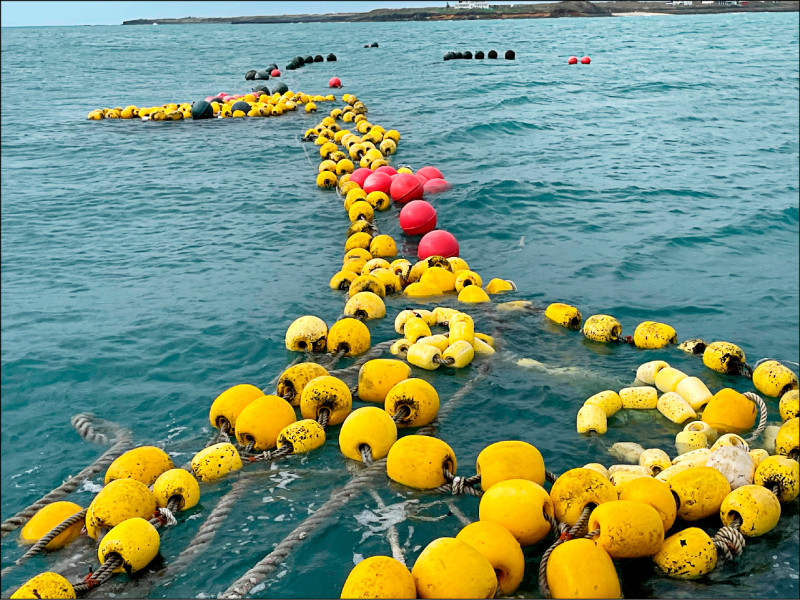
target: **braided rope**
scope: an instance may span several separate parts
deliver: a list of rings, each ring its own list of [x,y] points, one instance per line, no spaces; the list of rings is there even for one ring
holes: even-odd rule
[[[4,577],[15,567],[23,563],[28,559],[42,552],[49,543],[70,527],[84,520],[88,509],[82,509],[82,510],[66,518],[47,533],[34,544],[19,558],[11,565],[4,568],[0,573],[0,577]]]
[[[392,418],[395,424],[400,424],[407,418],[411,415],[411,411],[408,405],[403,404],[398,406],[396,411]]]
[[[349,350],[346,344],[344,344],[338,348],[335,354],[332,354],[331,358],[328,364],[325,368],[329,371],[334,370],[341,358],[345,356]]]
[[[231,428],[230,424],[228,420],[224,418],[220,418],[219,430],[216,436],[204,446],[207,448],[218,443],[230,443],[230,434]]]
[[[405,566],[405,557],[399,542],[399,535],[397,529],[394,524],[390,524],[387,530],[387,538],[389,542],[393,558]],[[374,489],[370,489],[369,492],[371,496],[381,510],[386,510],[386,505]]]
[[[263,453],[246,457],[247,461],[251,463],[258,462],[264,462],[273,461],[284,457],[290,455],[294,452],[294,448],[291,443],[284,439],[283,441],[283,445],[275,450],[271,451],[264,451]]]
[[[452,501],[448,501],[447,506],[449,507],[450,511],[459,521],[463,527],[470,524],[471,520],[467,517],[464,514]]]
[[[728,526],[720,529],[714,536],[713,541],[718,553],[723,560],[730,560],[743,552],[746,544],[746,540],[738,528]]]
[[[756,429],[745,441],[750,442],[754,441],[764,430],[767,424],[768,412],[767,407],[762,398],[757,394],[753,392],[745,392],[743,395],[753,401],[758,407],[760,416],[758,425]]]
[[[131,433],[126,429],[111,423],[105,422],[114,429],[115,440],[113,445],[93,463],[35,502],[13,516],[5,520],[0,527],[2,537],[17,529],[24,524],[42,508],[47,505],[63,498],[78,488],[81,483],[107,468],[114,460],[132,445]],[[80,414],[72,417],[71,422],[85,440],[98,442],[102,440],[108,441],[108,437],[94,430],[93,425],[100,423],[91,414]]]
[[[231,487],[231,488],[218,502],[207,518],[200,526],[197,532],[187,547],[175,560],[172,564],[172,568],[180,568],[189,564],[193,558],[207,548],[214,538],[218,530],[229,514],[234,504],[247,490],[253,478],[253,474],[243,474]]]
[[[555,519],[544,513],[545,517],[551,525],[552,530],[554,523],[557,537],[553,543],[545,552],[542,557],[539,567],[538,577],[540,589],[544,598],[552,598],[547,579],[547,566],[550,556],[555,549],[564,542],[581,536],[587,525],[591,513],[595,505],[590,502],[583,510],[579,518],[574,525],[570,528],[564,523],[558,523]],[[590,533],[586,537],[592,537],[598,534],[599,530]]]
[[[83,582],[73,585],[76,596],[83,596],[95,588],[101,586],[112,578],[115,570],[123,565],[123,559],[118,553],[112,553],[101,567],[96,571],[87,575]]]
[[[368,465],[372,464],[373,460],[371,448],[368,444],[362,444],[358,446],[361,455],[362,461],[364,464]]]
[[[545,478],[547,482],[554,483],[558,478],[558,477],[555,473],[546,470],[545,473]]]
[[[317,417],[317,421],[321,426],[324,430],[328,425],[330,414],[330,409],[324,407],[319,410]]]
[[[449,482],[435,488],[435,491],[442,493],[456,495],[462,495],[467,494],[480,497],[484,494],[483,490],[473,487],[480,484],[481,478],[480,474],[469,477],[463,477],[457,476],[450,472],[446,464],[442,466],[444,478]]]

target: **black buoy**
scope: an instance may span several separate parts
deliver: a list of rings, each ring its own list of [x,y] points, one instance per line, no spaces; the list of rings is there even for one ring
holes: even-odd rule
[[[292,62],[291,62],[286,65],[285,70],[295,70],[297,67],[296,63]]]
[[[303,60],[305,64],[309,64],[314,62],[314,60],[313,56],[309,55],[310,56],[306,56]]]
[[[490,59],[496,59],[498,56],[497,52],[494,50],[490,50],[488,53],[487,57]]]
[[[515,52],[512,50],[507,50],[504,55],[505,59],[510,60],[514,60],[515,58]]]
[[[453,58],[456,59],[463,59],[464,57],[463,53],[461,52],[455,52]]]
[[[266,67],[265,70],[266,71],[270,74],[272,70],[278,69],[278,68],[277,64],[273,63],[272,63]]]
[[[216,102],[219,104],[221,104],[225,102],[225,100],[220,96],[216,96],[218,97],[213,98],[211,102]]]
[[[254,70],[249,70],[245,75],[245,80],[254,80],[257,72]]]
[[[479,51],[475,53],[474,58],[477,59],[484,59],[485,57],[485,56],[483,51]]]
[[[232,113],[237,110],[240,110],[246,113],[250,111],[251,108],[249,103],[245,101],[236,101],[231,107],[231,111]]]
[[[201,100],[194,103],[191,108],[192,118],[196,120],[207,119],[214,118],[213,109],[210,103],[204,100]]]
[[[324,60],[323,56],[321,55],[315,55],[313,60],[315,61],[313,62],[323,62]]]
[[[472,59],[473,57],[472,53],[470,51],[466,51],[463,56],[463,58],[468,59]]]
[[[443,60],[445,60],[445,61],[453,59],[455,57],[455,53],[451,51],[452,52],[448,52],[443,56]]]
[[[371,47],[370,46],[369,44],[366,44],[362,47],[367,48]]]
[[[268,72],[264,71],[258,71],[254,79],[263,80],[268,80],[270,76]]]
[[[332,53],[330,53],[327,57],[327,61],[332,62],[333,62],[337,61],[337,57]]]
[[[289,90],[288,86],[284,83],[282,82],[278,82],[276,86],[276,87],[273,88],[272,92],[273,94],[277,93],[279,94],[283,94]]]
[[[374,48],[378,48],[379,46],[377,42],[373,42],[370,47]]]
[[[266,85],[261,84],[254,87],[252,89],[253,92],[259,92],[268,95],[270,95],[270,91]]]

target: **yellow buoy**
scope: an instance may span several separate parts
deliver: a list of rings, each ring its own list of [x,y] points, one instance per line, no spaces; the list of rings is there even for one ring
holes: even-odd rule
[[[302,419],[285,427],[279,434],[277,446],[280,448],[287,444],[291,444],[292,450],[292,454],[297,454],[309,452],[320,447],[325,443],[326,437],[324,428],[314,419]]]
[[[420,554],[412,567],[412,574],[416,584],[417,592],[420,598],[493,598],[497,588],[497,579],[494,569],[488,559],[471,545],[458,539],[444,537],[433,540]]]
[[[667,483],[675,495],[677,504],[677,515],[687,521],[695,521],[712,515],[719,511],[722,501],[731,492],[730,484],[721,472],[711,467],[699,466],[686,468],[667,479]]]
[[[24,544],[33,544],[42,538],[63,521],[81,511],[82,507],[74,503],[66,501],[58,501],[49,504],[40,509],[23,527],[20,534],[20,542]],[[44,547],[48,550],[56,550],[62,548],[70,543],[79,536],[84,524],[84,518],[69,527],[51,541]]]
[[[644,363],[637,368],[636,379],[647,385],[655,385],[655,378],[660,370],[666,367],[670,367],[668,363],[662,360],[655,360]]]
[[[347,290],[350,286],[357,275],[351,271],[345,271],[343,270],[336,273],[329,282],[329,286],[331,289],[342,290]]]
[[[209,414],[209,419],[213,427],[219,428],[223,423],[227,422],[231,427],[231,429],[235,428],[236,419],[243,409],[251,402],[257,398],[264,395],[263,391],[253,385],[245,384],[239,384],[228,389],[218,396],[212,404]]]
[[[85,523],[88,535],[94,539],[98,539],[102,529],[109,529],[126,520],[134,517],[151,518],[156,508],[156,501],[154,496],[147,486],[137,480],[129,479],[119,479],[111,482],[102,489],[93,500],[88,509]]]
[[[580,329],[582,318],[580,311],[576,307],[563,303],[552,303],[545,309],[545,316],[552,321],[567,328],[576,330]]]
[[[393,257],[397,255],[397,249],[395,241],[389,235],[381,234],[374,237],[371,241],[369,246],[369,250],[372,255],[376,257],[387,258]]]
[[[268,450],[276,447],[278,435],[282,429],[297,420],[294,410],[289,402],[276,395],[264,395],[250,403],[240,414],[237,421],[236,438],[243,447],[251,443],[255,444],[253,448],[258,451]]]
[[[567,471],[558,478],[551,488],[550,497],[553,504],[555,517],[560,521],[571,526],[575,524],[586,506],[591,503],[599,505],[605,502],[617,499],[617,494],[611,482],[595,471],[583,468],[576,468]]]
[[[619,392],[622,408],[631,409],[653,409],[657,407],[658,397],[658,392],[654,387],[648,386],[639,386],[635,387],[622,388]]]
[[[712,539],[701,529],[692,526],[665,539],[661,549],[653,558],[657,566],[670,577],[682,579],[696,579],[712,571],[716,565],[717,557],[717,552]]]
[[[374,214],[373,208],[364,200],[357,200],[352,204],[348,210],[348,216],[351,223],[361,219],[371,223],[373,222]]]
[[[413,315],[404,322],[402,332],[405,338],[412,344],[416,343],[419,338],[425,337],[431,335],[431,331],[427,323],[421,318]]]
[[[143,518],[135,517],[126,520],[112,528],[103,538],[98,548],[98,558],[101,564],[105,564],[112,554],[118,554],[122,559],[123,564],[115,569],[115,573],[134,573],[146,567],[155,557],[158,553],[160,545],[160,538],[155,527]]]
[[[787,392],[782,396],[779,405],[779,413],[783,422],[785,422],[793,418],[797,417],[800,412],[800,392],[796,389]]]
[[[455,286],[456,276],[449,270],[441,267],[435,266],[425,270],[420,277],[419,281],[423,284],[427,284],[437,288],[442,292],[449,292],[455,290]]]
[[[292,405],[299,406],[301,394],[305,386],[313,379],[324,375],[328,375],[328,371],[320,365],[312,362],[307,362],[291,366],[280,375],[276,388],[276,394],[286,400],[290,401]]]
[[[496,294],[511,291],[515,291],[517,288],[513,281],[509,280],[505,280],[497,278],[494,278],[486,285],[485,290],[487,294]]]
[[[697,415],[690,405],[676,392],[667,392],[660,397],[657,402],[657,410],[668,419],[674,423],[681,424],[687,420],[697,418]]]
[[[385,399],[385,410],[392,417],[404,406],[409,414],[398,422],[398,426],[405,427],[418,427],[428,424],[435,418],[439,408],[439,397],[434,387],[425,380],[417,378],[409,378],[395,384],[387,393]]]
[[[772,530],[777,524],[781,514],[780,502],[772,492],[758,485],[744,485],[734,490],[724,498],[720,510],[720,517],[724,526],[731,526],[735,519],[740,518],[742,522],[738,529],[744,535],[748,537],[758,537]]]
[[[173,497],[179,497],[178,510],[188,510],[198,503],[200,496],[199,484],[193,475],[184,469],[172,469],[162,473],[153,485],[153,492],[158,507],[165,508]]]
[[[786,421],[780,428],[777,434],[775,442],[775,448],[776,454],[790,457],[794,456],[797,461],[800,450],[800,418],[795,417]]]
[[[360,292],[351,297],[346,304],[344,310],[344,315],[366,320],[383,318],[386,314],[385,305],[381,297],[374,293],[365,291],[366,292]]]
[[[52,572],[44,572],[30,579],[13,593],[10,597],[12,600],[33,599],[75,599],[77,596],[71,583],[65,578],[59,574]]]
[[[460,291],[457,298],[459,302],[466,303],[482,303],[491,302],[490,298],[484,290],[477,286],[472,285],[464,288]]]
[[[637,326],[633,334],[634,343],[637,348],[648,349],[658,349],[677,342],[676,331],[670,326],[662,323],[651,321],[644,321]]]
[[[497,523],[507,529],[515,538],[521,546],[530,546],[543,539],[551,530],[550,522],[545,518],[544,514],[552,516],[554,512],[552,501],[542,486],[527,479],[508,479],[494,484],[482,496],[479,507],[479,520]]]
[[[674,392],[679,384],[688,377],[687,374],[675,368],[669,366],[660,369],[655,377],[655,385],[661,392]]]
[[[754,484],[769,488],[777,487],[779,491],[778,496],[779,501],[785,503],[793,501],[800,492],[800,463],[781,455],[773,455],[760,462],[754,473]]]
[[[442,357],[445,361],[447,365],[456,368],[464,368],[472,362],[475,354],[473,347],[468,341],[460,340],[449,345],[442,353]]]
[[[295,320],[288,328],[285,337],[285,345],[288,350],[293,351],[324,352],[326,349],[326,338],[328,331],[327,326],[323,320],[318,317],[310,315],[306,315]]]
[[[397,439],[397,428],[391,416],[384,410],[377,407],[361,407],[349,414],[342,424],[339,435],[339,446],[342,454],[353,460],[362,461],[361,451],[362,445],[368,446],[373,460],[378,460],[387,455],[390,449]]]
[[[546,575],[552,598],[621,598],[621,590],[618,577],[612,560],[608,553],[589,539],[573,539],[560,545],[553,550],[547,562]]]
[[[656,554],[661,548],[664,538],[663,522],[657,511],[651,506],[645,503],[622,500],[603,503],[592,511],[588,524],[589,531],[601,530],[594,540],[601,547],[614,559],[647,557]]]
[[[645,503],[652,507],[658,514],[661,520],[664,532],[668,531],[672,527],[677,515],[677,507],[675,499],[669,487],[666,483],[653,478],[641,477],[627,482],[618,487],[619,500]]]
[[[362,599],[373,598],[396,599],[415,599],[417,595],[414,579],[407,567],[394,558],[383,556],[373,556],[360,561],[351,571],[344,584],[340,598],[345,599]]]
[[[675,390],[691,407],[695,411],[700,410],[713,396],[703,381],[696,377],[686,377],[677,384]]]
[[[327,410],[329,414],[328,425],[335,425],[341,423],[351,411],[352,403],[352,395],[346,383],[336,377],[328,376],[321,376],[310,381],[303,390],[300,403],[301,415],[307,419],[319,419],[321,411]]]
[[[618,393],[612,390],[606,390],[593,395],[584,402],[584,405],[596,406],[604,411],[606,417],[611,417],[622,408],[622,401]]]
[[[746,358],[744,352],[737,345],[727,342],[713,342],[705,347],[703,354],[703,362],[706,367],[721,373],[735,374],[739,373],[741,366],[745,364]]]
[[[730,388],[724,388],[715,394],[709,401],[702,414],[702,420],[721,433],[740,433],[754,426],[757,411],[756,404],[742,394]]]
[[[502,525],[489,521],[479,521],[470,524],[465,527],[456,535],[456,539],[469,544],[481,553],[491,564],[497,579],[497,589],[500,594],[505,595],[513,594],[519,586],[524,575],[525,559],[519,543],[513,535]]]
[[[113,461],[105,473],[105,484],[117,479],[134,479],[148,485],[152,485],[161,474],[174,467],[173,462],[165,452],[159,448],[152,446],[140,446],[124,453]]]
[[[579,410],[577,416],[577,423],[576,427],[578,433],[583,434],[593,432],[602,435],[607,432],[607,416],[603,409],[597,406],[588,404],[584,404]]]
[[[359,372],[357,393],[359,400],[371,402],[384,402],[389,391],[397,384],[411,376],[411,370],[405,362],[393,359],[375,359],[365,362]]]
[[[353,357],[362,354],[368,350],[371,342],[371,338],[369,330],[365,324],[359,320],[354,318],[343,318],[332,325],[328,333],[327,342],[328,352],[335,354],[343,351],[345,356]]]
[[[383,268],[379,268],[372,271],[371,274],[379,280],[383,284],[386,294],[399,293],[404,288],[400,277],[392,272],[391,270]]]
[[[621,334],[621,324],[612,316],[601,314],[590,316],[585,322],[583,328],[584,336],[588,339],[600,342],[610,342],[617,341]]]
[[[421,489],[432,489],[447,483],[443,473],[445,466],[451,473],[456,474],[456,457],[451,447],[441,440],[427,436],[415,435],[408,435],[397,440],[388,452],[386,468],[388,476],[393,480],[406,486]]]
[[[438,369],[440,365],[444,363],[441,351],[435,346],[425,344],[415,343],[408,347],[406,355],[406,360],[413,365],[428,370],[434,370]]]
[[[232,444],[223,442],[209,446],[198,452],[193,458],[191,462],[192,469],[196,477],[202,481],[213,481],[221,478],[231,472],[242,468],[242,463],[240,455],[236,449]]]
[[[651,448],[643,451],[639,457],[639,465],[650,469],[654,475],[671,466],[671,461],[666,452],[658,448]]]

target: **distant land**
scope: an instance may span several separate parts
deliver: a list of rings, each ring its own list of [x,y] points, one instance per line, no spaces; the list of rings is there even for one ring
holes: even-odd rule
[[[657,1],[616,1],[597,3],[586,1],[567,1],[555,3],[546,3],[507,5],[491,5],[486,9],[474,9],[456,8],[453,0],[453,7],[445,8],[434,7],[420,8],[378,9],[367,12],[226,17],[194,17],[155,19],[139,19],[124,21],[123,25],[216,24],[266,24],[289,23],[341,22],[441,21],[452,20],[509,19],[576,17],[606,17],[648,14],[682,15],[689,14],[710,14],[734,12],[798,12],[800,8],[799,2],[784,0],[774,1],[696,0],[681,2]]]

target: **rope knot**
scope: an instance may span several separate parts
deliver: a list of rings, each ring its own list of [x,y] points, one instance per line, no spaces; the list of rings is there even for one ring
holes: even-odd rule
[[[173,526],[177,525],[177,520],[172,512],[169,508],[166,507],[158,509],[163,526]]]
[[[85,576],[82,583],[86,586],[87,590],[90,590],[100,585],[102,583],[94,577],[93,569],[89,566],[89,573]]]
[[[451,495],[459,495],[464,493],[464,489],[466,485],[466,478],[459,476],[455,476],[451,483]]]

